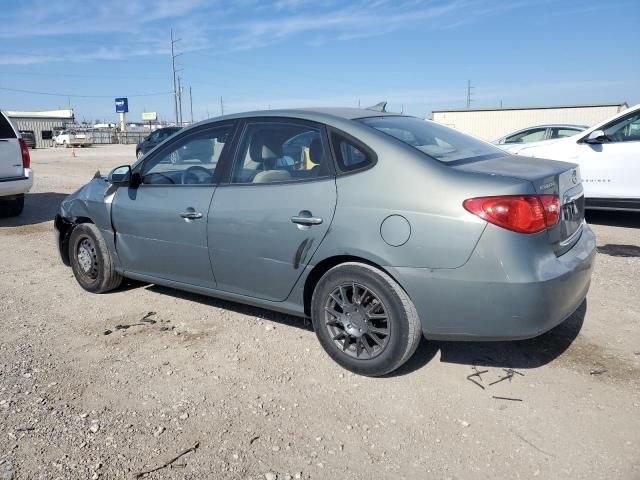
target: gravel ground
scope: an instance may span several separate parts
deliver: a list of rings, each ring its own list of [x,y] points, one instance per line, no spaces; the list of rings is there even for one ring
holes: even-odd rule
[[[21,217],[0,220],[0,320],[0,479],[63,479],[134,478],[137,473],[159,467],[186,451],[174,463],[144,477],[150,479],[435,478],[640,478],[640,215],[595,212],[588,216],[599,242],[596,271],[586,303],[565,323],[537,339],[507,343],[423,342],[410,363],[388,378],[371,379],[355,376],[337,367],[321,349],[308,321],[228,302],[132,282],[112,294],[92,295],[82,290],[58,258],[51,223],[60,200],[100,171],[134,160],[134,145],[77,149],[74,159],[66,149],[32,150],[35,184]],[[467,380],[475,364],[481,372],[484,390]],[[512,379],[488,386],[512,368],[518,372]]]

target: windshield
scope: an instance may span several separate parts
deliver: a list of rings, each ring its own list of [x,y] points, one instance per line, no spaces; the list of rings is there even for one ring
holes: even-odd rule
[[[431,121],[422,120],[414,117],[393,116],[363,118],[359,121],[399,140],[442,162],[454,162],[464,160],[475,160],[495,158],[507,155],[504,151],[458,131]]]

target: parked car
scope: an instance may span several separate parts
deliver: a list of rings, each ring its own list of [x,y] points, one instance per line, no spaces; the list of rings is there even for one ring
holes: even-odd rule
[[[166,128],[161,128],[154,131],[149,135],[137,144],[136,149],[136,158],[139,158],[168,138],[177,132],[181,130],[181,127],[164,127]]]
[[[61,257],[84,290],[98,293],[111,291],[126,277],[311,318],[320,344],[337,363],[358,374],[381,375],[395,370],[411,357],[421,339],[472,340],[522,339],[538,335],[561,323],[581,305],[589,287],[595,249],[595,237],[583,219],[583,197],[579,169],[575,164],[513,157],[496,147],[439,124],[407,116],[357,109],[317,109],[255,112],[208,120],[186,128],[134,163],[113,169],[107,177],[97,177],[63,201],[55,223]],[[212,157],[172,163],[172,155],[189,144],[206,140],[223,145]],[[309,160],[294,168],[282,156],[306,137]]]
[[[0,111],[0,216],[16,216],[23,212],[24,204],[24,194],[31,189],[33,182],[33,173],[30,167],[30,155],[26,142],[4,114]]]
[[[29,148],[34,149],[36,148],[36,140],[34,132],[31,130],[20,130],[19,132],[21,136],[24,140],[26,144]]]
[[[72,130],[63,130],[53,137],[54,146],[63,146],[67,148],[76,147],[84,147],[91,146],[92,140],[89,134],[81,132],[77,132]]]
[[[550,140],[568,137],[575,135],[587,129],[589,126],[582,125],[560,124],[552,124],[548,125],[542,125],[525,128],[504,136],[492,143],[512,153],[515,153],[525,146],[529,146]]]
[[[640,104],[615,115],[575,136],[527,146],[518,151],[518,155],[540,158],[570,161],[579,164],[582,174],[587,208],[610,210],[623,210],[640,211],[640,137]]]

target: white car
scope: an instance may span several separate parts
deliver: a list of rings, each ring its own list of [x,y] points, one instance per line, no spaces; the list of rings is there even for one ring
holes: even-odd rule
[[[573,136],[587,129],[587,125],[559,124],[543,125],[533,126],[513,132],[494,141],[492,143],[511,153],[516,153],[522,149],[529,146],[537,146],[543,142]]]
[[[92,145],[92,139],[88,134],[80,132],[70,131],[65,130],[53,137],[54,146],[63,146],[68,148],[75,147],[84,147]]]
[[[629,210],[640,211],[640,104],[614,115],[615,116],[596,125],[575,136],[549,141],[534,145],[526,146],[515,153],[524,156],[560,160],[579,164],[581,173],[587,208],[609,210]]]
[[[31,189],[33,182],[33,175],[30,165],[30,155],[27,145],[18,132],[4,114],[0,111],[0,216],[15,216],[20,214],[24,207],[24,194]]]

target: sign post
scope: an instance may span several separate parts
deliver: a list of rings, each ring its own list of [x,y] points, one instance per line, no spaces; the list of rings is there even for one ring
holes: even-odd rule
[[[126,132],[126,114],[128,111],[128,98],[124,97],[120,98],[115,98],[115,105],[116,113],[119,113],[120,131],[122,132]]]

